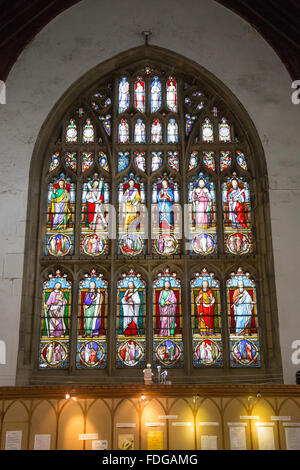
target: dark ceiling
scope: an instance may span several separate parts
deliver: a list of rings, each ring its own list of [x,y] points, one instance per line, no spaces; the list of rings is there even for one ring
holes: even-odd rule
[[[293,79],[300,79],[300,0],[214,0],[230,9],[250,23],[273,48],[277,53],[288,70]],[[0,0],[0,79],[6,80],[10,70],[17,58],[24,48],[43,27],[60,13],[81,0]]]

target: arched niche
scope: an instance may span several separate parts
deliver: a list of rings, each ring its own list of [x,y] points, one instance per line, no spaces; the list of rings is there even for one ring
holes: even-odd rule
[[[277,421],[270,420],[272,416],[276,416],[276,402],[275,398],[270,398],[266,399],[262,398],[257,401],[253,407],[252,411],[252,415],[258,417],[259,419],[252,422],[251,424],[253,447],[256,450],[262,450],[259,443],[259,427],[264,427],[266,426],[272,428],[273,432],[274,439],[275,449],[280,449],[279,438],[279,431],[278,427],[282,425]]]
[[[29,449],[34,449],[35,435],[50,435],[50,450],[55,450],[56,446],[56,442],[57,436],[56,437],[57,427],[57,415],[55,411],[55,401],[42,400],[33,403],[34,410],[31,417],[30,437],[29,444]]]
[[[281,401],[278,406],[278,415],[282,417],[287,417],[286,421],[281,421],[279,424],[279,433],[281,448],[286,449],[288,448],[286,429],[290,427],[294,427],[293,423],[294,425],[296,422],[299,426],[300,420],[300,400],[296,398],[291,399],[282,399],[277,401]],[[296,426],[298,430],[299,433],[299,428],[300,427]],[[300,450],[300,441],[298,447]]]
[[[58,437],[57,450],[83,450],[84,446],[84,441],[79,439],[79,434],[84,434],[84,414],[79,401],[74,401],[70,398],[68,402],[63,404],[60,413],[59,412]]]
[[[114,445],[113,449],[124,450],[133,444],[135,450],[140,450],[139,441],[140,426],[139,425],[139,414],[137,408],[138,405],[137,400],[131,399],[123,399],[125,400],[120,400],[114,409],[114,418],[113,422],[114,430]]]
[[[203,443],[202,436],[216,436],[217,446],[218,451],[223,449],[222,429],[222,425],[221,406],[220,399],[216,398],[210,399],[211,398],[202,399],[199,396],[199,406],[196,418],[197,442],[197,449],[202,451]]]
[[[159,418],[159,416],[166,415],[167,413],[166,403],[166,399],[151,399],[146,404],[144,408],[142,413],[141,424],[141,450],[148,450],[148,442],[151,441],[151,433],[162,432],[163,450],[169,449],[168,425],[167,421]],[[155,424],[155,426],[149,426],[149,424]]]
[[[112,443],[112,437],[111,433],[112,429],[112,415],[110,411],[109,407],[107,403],[108,400],[97,399],[95,400],[87,400],[86,430],[86,433],[98,434],[98,440],[108,440],[108,449],[111,449]],[[86,443],[86,449],[88,450],[92,449],[92,441],[88,440]]]
[[[194,450],[195,446],[195,436],[194,419],[191,407],[189,401],[186,399],[176,399],[169,408],[168,413],[171,415],[177,416],[177,418],[168,420],[169,430],[170,449],[175,450]],[[176,425],[176,423],[180,423],[180,425]]]
[[[240,418],[243,417],[248,416],[247,398],[232,398],[224,400],[223,411],[223,431],[224,449],[228,450],[232,448],[233,443],[232,441],[230,428],[240,427],[245,429],[245,437],[246,447],[247,451],[252,449],[251,436],[251,423],[249,424],[248,420],[242,419]]]
[[[7,431],[22,431],[21,450],[26,450],[28,445],[29,418],[29,414],[28,409],[31,403],[17,400],[16,401],[6,402],[5,407],[3,423],[2,430],[2,437],[1,448],[4,449],[5,448],[6,436]]]

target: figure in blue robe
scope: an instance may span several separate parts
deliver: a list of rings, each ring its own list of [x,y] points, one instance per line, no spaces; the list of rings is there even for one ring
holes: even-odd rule
[[[162,189],[158,192],[157,196],[159,211],[159,228],[166,230],[170,230],[174,229],[174,214],[172,208],[174,201],[174,194],[173,190],[169,186],[168,180],[162,180]]]

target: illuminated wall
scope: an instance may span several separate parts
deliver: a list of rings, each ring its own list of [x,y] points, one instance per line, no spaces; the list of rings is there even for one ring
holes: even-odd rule
[[[147,450],[151,433],[155,432],[156,446],[160,436],[164,450],[202,450],[207,442],[216,443],[218,450],[229,449],[238,442],[236,435],[244,435],[246,449],[251,450],[260,448],[258,437],[260,428],[271,428],[275,449],[287,449],[286,429],[300,429],[300,395],[297,387],[282,387],[279,392],[270,386],[263,386],[259,389],[241,386],[225,387],[223,395],[215,387],[195,388],[189,392],[186,386],[172,388],[160,387],[125,386],[127,399],[121,397],[119,389],[84,387],[73,391],[69,390],[70,398],[66,400],[67,389],[51,387],[46,390],[40,388],[24,389],[24,397],[12,398],[22,392],[11,389],[2,389],[0,399],[0,427],[1,449],[5,448],[6,431],[22,430],[22,449],[33,449],[35,434],[51,434],[51,449],[66,450],[88,450],[92,448],[92,440],[79,440],[79,434],[98,434],[98,440],[108,440],[108,450],[119,449],[121,439],[134,441],[134,449]],[[257,398],[258,389],[261,394],[261,398]],[[115,398],[109,397],[109,393],[115,394]]]

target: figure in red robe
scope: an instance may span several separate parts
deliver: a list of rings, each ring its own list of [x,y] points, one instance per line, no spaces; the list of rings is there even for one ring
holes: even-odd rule
[[[200,333],[208,334],[209,333],[213,333],[214,329],[214,310],[215,298],[212,291],[209,287],[208,281],[204,280],[202,287],[199,292],[195,300],[197,308],[197,320]]]

